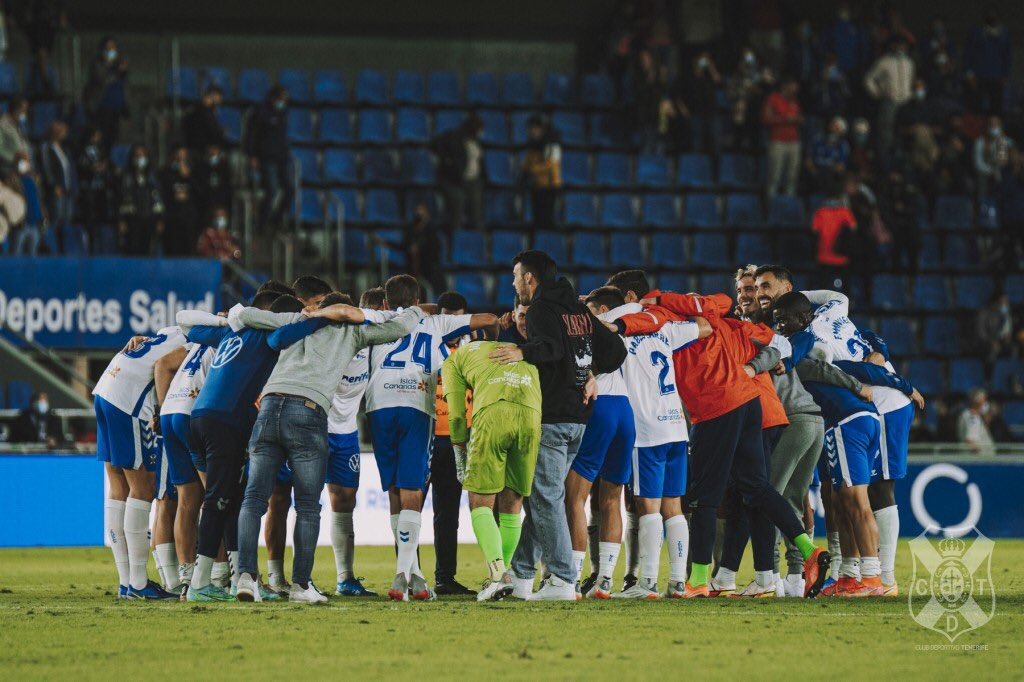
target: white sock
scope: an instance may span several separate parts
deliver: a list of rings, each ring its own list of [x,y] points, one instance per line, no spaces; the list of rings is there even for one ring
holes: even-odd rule
[[[833,578],[837,578],[842,564],[842,557],[840,540],[838,531],[829,531],[827,534],[827,544],[828,550],[831,556],[831,573]]]
[[[574,582],[578,582],[581,576],[583,563],[585,558],[585,551],[580,551],[572,550],[572,557],[574,576]]]
[[[842,566],[840,570],[840,577],[846,577],[853,578],[859,581],[861,577],[860,562],[860,557],[853,558],[845,557],[842,561]]]
[[[860,571],[862,578],[870,578],[879,577],[881,570],[879,557],[861,557],[860,564]]]
[[[714,577],[716,585],[722,588],[729,589],[735,589],[736,583],[736,575],[734,571],[723,567],[719,567],[717,572]]]
[[[214,564],[214,559],[203,555],[197,555],[194,571],[190,583],[190,587],[197,590],[206,587],[212,583],[212,571]]]
[[[401,573],[411,578],[416,560],[416,553],[419,541],[421,522],[421,512],[410,510],[402,510],[398,516],[396,528],[396,535],[398,539],[397,568],[397,573]]]
[[[587,527],[589,552],[590,556],[591,570],[592,573],[598,573],[600,568],[600,562],[599,558],[602,553],[599,547],[600,519],[601,519],[600,512],[593,512],[590,518],[590,522]]]
[[[879,535],[879,558],[881,565],[881,578],[884,585],[891,585],[895,583],[895,563],[897,546],[899,534],[899,520],[898,507],[894,505],[874,512]]]
[[[179,567],[174,542],[157,545],[153,552],[154,558],[166,589],[171,590],[175,589],[180,586],[181,582],[179,578]]]
[[[332,512],[331,539],[335,558],[337,574],[337,581],[341,582],[353,578],[353,565],[354,539],[353,516],[352,512]]]
[[[129,581],[132,588],[139,590],[146,588],[148,580],[147,566],[149,558],[151,538],[150,533],[150,514],[153,503],[129,497],[125,504],[125,510],[124,531],[129,563]]]
[[[187,563],[178,565],[178,571],[179,585],[190,585],[194,573],[195,567],[195,563]]]
[[[663,537],[661,515],[656,513],[639,516],[638,522],[638,550],[641,575],[652,583],[656,583],[658,578],[661,550]]]
[[[130,580],[130,574],[128,552],[124,530],[125,509],[126,505],[124,501],[107,499],[104,506],[105,523],[111,542],[111,548],[119,578],[119,585],[127,587]]]
[[[228,564],[230,572],[230,582],[232,587],[236,587],[239,576],[239,551],[235,550],[227,551],[228,559]]]
[[[771,569],[766,571],[755,571],[755,581],[759,588],[770,588],[774,589],[775,585],[774,573]]]
[[[221,562],[215,561],[212,566],[211,581],[219,586],[224,587],[230,580],[231,571],[229,561]]]
[[[283,559],[268,559],[268,581],[272,584],[279,584],[284,582],[284,572]]]
[[[637,576],[640,571],[640,550],[638,516],[636,512],[627,512],[623,540],[624,547],[626,554],[626,575]]]
[[[621,546],[621,543],[609,542],[603,541],[599,543],[599,553],[600,557],[599,566],[599,576],[611,578],[617,563]]]
[[[689,528],[685,516],[679,515],[670,518],[664,522],[666,541],[669,548],[670,582],[680,582],[686,580],[686,569],[689,545]]]

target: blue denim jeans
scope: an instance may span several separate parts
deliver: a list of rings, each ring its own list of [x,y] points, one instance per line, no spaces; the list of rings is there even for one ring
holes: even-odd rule
[[[319,499],[324,488],[328,457],[327,416],[323,408],[304,398],[271,394],[263,398],[249,444],[249,477],[239,517],[239,571],[256,575],[258,566],[257,551],[261,518],[265,513],[282,463],[287,461],[291,469],[296,521],[294,532],[294,556],[292,582],[306,584],[310,580],[319,533],[321,504]]]

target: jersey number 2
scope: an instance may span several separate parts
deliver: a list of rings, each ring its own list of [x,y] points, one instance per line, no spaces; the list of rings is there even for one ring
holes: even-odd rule
[[[662,353],[658,351],[651,352],[651,359],[652,365],[660,367],[659,376],[658,378],[661,394],[666,395],[673,393],[675,389],[674,383],[669,379],[671,369],[671,365],[667,357]]]
[[[167,338],[167,335],[159,334],[141,343],[138,347],[133,350],[124,352],[124,355],[130,358],[139,358],[144,357],[151,348],[164,342]]]

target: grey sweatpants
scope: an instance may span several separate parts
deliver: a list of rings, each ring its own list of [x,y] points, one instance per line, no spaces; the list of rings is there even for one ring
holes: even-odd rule
[[[571,465],[578,452],[585,428],[584,424],[562,423],[558,424],[542,424],[541,438],[531,494],[524,501],[525,515],[520,540],[511,562],[514,573],[520,578],[533,578],[537,570],[537,562],[542,557],[548,572],[570,583],[574,581],[575,572],[572,563],[572,549],[565,507],[565,480]]]
[[[814,471],[821,454],[824,440],[824,421],[819,415],[795,414],[787,416],[791,424],[783,431],[772,457],[770,481],[773,488],[782,493],[783,497],[788,501],[799,518],[803,518],[803,506]],[[775,545],[775,572],[779,571],[779,541],[785,540],[787,548],[786,557],[789,572],[799,574],[803,569],[803,559],[800,551],[777,531],[777,541]]]

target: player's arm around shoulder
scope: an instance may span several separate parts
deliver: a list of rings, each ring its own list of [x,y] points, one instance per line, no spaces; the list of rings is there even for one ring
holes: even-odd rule
[[[353,328],[353,332],[356,336],[360,347],[389,343],[413,332],[426,315],[417,305],[404,310],[389,321],[378,324],[371,324]]]

